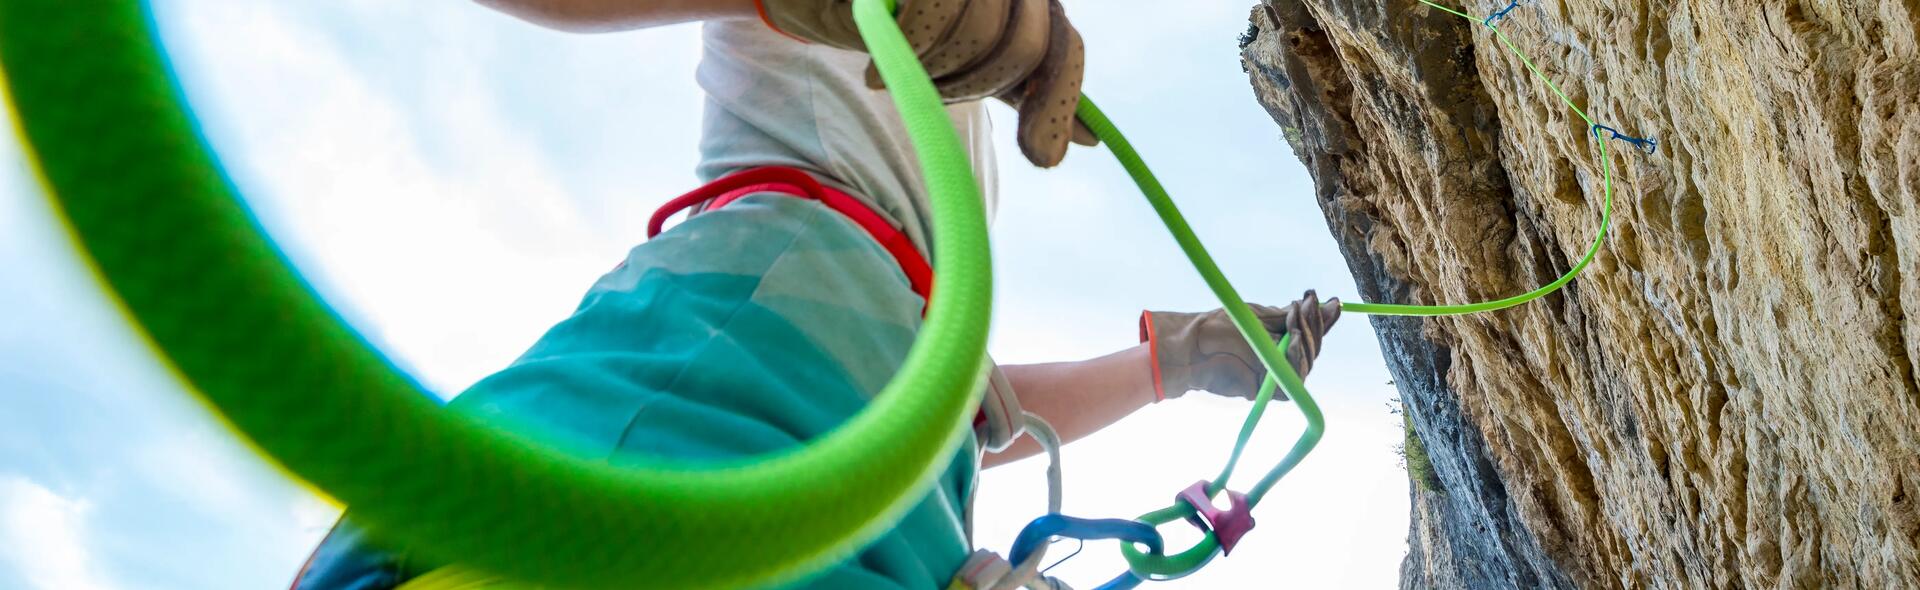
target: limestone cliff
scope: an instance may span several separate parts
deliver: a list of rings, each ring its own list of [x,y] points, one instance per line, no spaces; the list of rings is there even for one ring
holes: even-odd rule
[[[1613,233],[1586,275],[1559,293],[1522,308],[1455,319],[1373,319],[1438,485],[1413,487],[1414,513],[1401,585],[1411,588],[1920,588],[1920,204],[1920,3],[1914,0],[1792,1],[1725,0],[1578,2],[1537,1],[1517,7],[1499,27],[1595,121],[1661,141],[1656,155],[1611,143],[1617,207]],[[1410,0],[1273,0],[1255,8],[1243,55],[1253,86],[1317,182],[1317,197],[1367,300],[1452,304],[1511,295],[1550,281],[1579,258],[1596,229],[1601,193],[1599,154],[1580,120],[1483,26]],[[1484,16],[1507,5],[1505,0],[1447,1],[1465,13]]]

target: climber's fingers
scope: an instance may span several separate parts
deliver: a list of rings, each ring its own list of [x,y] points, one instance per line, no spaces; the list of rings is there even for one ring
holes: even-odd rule
[[[1010,97],[1008,101],[1018,106],[1019,116],[1017,139],[1022,152],[1031,163],[1043,168],[1055,166],[1064,158],[1069,141],[1074,136],[1075,114],[1080,96],[1080,88],[1084,67],[1084,45],[1078,33],[1066,20],[1064,9],[1056,0],[1049,1],[1052,29],[1046,54],[1040,65],[1024,82],[1016,98]]]
[[[1304,377],[1309,373],[1320,349],[1320,341],[1339,318],[1341,311],[1337,298],[1320,303],[1315,291],[1309,290],[1302,299],[1288,306],[1289,312],[1286,317],[1287,333],[1292,337],[1287,352],[1288,362],[1293,365],[1297,373]]]
[[[1017,86],[1039,66],[1046,53],[1051,31],[1049,4],[1046,0],[1016,0],[1007,12],[1006,31],[1000,42],[979,56],[977,60],[960,68],[936,73],[936,84],[942,95],[951,101],[975,100],[997,95]]]

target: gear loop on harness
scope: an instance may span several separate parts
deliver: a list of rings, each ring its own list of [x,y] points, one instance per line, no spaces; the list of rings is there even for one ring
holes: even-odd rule
[[[996,365],[983,404],[982,421],[974,429],[984,452],[1003,452],[1020,434],[1031,436],[1047,455],[1049,460],[1046,478],[1048,489],[1047,512],[1054,515],[1060,512],[1063,500],[1060,449],[1061,442],[1055,430],[1040,416],[1020,409],[1010,384]],[[1048,547],[1043,543],[1038,548],[1018,557],[1012,562],[989,550],[977,549],[954,575],[948,590],[1013,590],[1021,587],[1030,590],[1072,590],[1066,584],[1045,575],[1040,566]],[[965,507],[964,520],[970,532],[973,520],[973,505],[970,501]],[[999,411],[989,411],[985,404],[1002,404]],[[1021,418],[1015,422],[1004,416],[1017,413]],[[994,425],[997,421],[1011,424]]]
[[[986,381],[980,409],[974,424],[975,435],[983,451],[993,453],[1004,451],[1027,432],[1026,427],[1029,421],[1010,382],[998,365],[994,363]]]

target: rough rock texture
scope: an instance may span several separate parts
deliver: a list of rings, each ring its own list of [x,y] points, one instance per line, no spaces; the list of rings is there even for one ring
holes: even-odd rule
[[[1415,495],[1403,587],[1920,588],[1920,132],[1920,1],[1622,0],[1608,3],[1538,1],[1518,7],[1501,30],[1597,122],[1661,141],[1654,156],[1611,143],[1617,210],[1613,233],[1588,272],[1564,291],[1522,308],[1468,317],[1373,320],[1441,486]],[[1317,195],[1367,300],[1453,304],[1515,294],[1550,281],[1579,259],[1596,230],[1602,195],[1598,151],[1581,121],[1483,26],[1409,0],[1274,0],[1256,7],[1244,62],[1259,96],[1317,181]],[[1485,15],[1506,5],[1505,0],[1449,1],[1468,14]]]

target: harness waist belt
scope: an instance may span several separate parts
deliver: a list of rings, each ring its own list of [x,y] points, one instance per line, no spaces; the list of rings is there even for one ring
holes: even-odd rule
[[[668,217],[703,202],[708,202],[706,210],[718,209],[744,196],[759,193],[775,193],[818,201],[850,220],[860,227],[892,256],[908,280],[911,290],[926,300],[930,300],[933,273],[931,267],[906,234],[852,195],[823,184],[803,170],[791,167],[769,166],[748,169],[722,177],[669,201],[653,214],[648,225],[648,238],[658,235]]]

